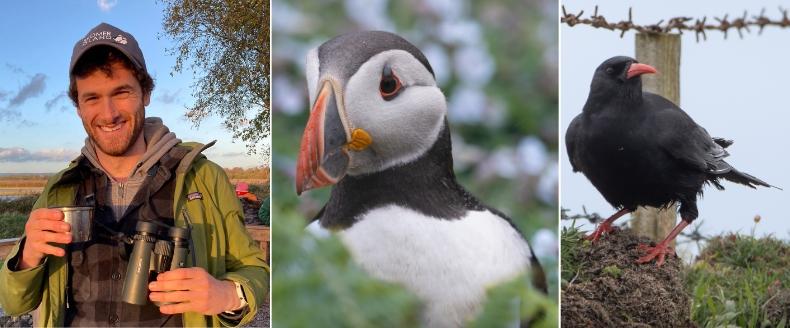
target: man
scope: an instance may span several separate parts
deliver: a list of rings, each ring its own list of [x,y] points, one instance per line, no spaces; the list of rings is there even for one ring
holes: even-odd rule
[[[244,229],[241,207],[223,170],[199,153],[210,145],[182,142],[157,118],[145,118],[145,108],[150,102],[154,83],[147,71],[141,50],[133,36],[106,23],[101,23],[75,44],[71,59],[69,93],[88,136],[81,155],[65,169],[51,178],[34,206],[25,227],[25,234],[0,269],[0,305],[9,315],[18,315],[38,309],[37,326],[197,326],[240,325],[250,321],[266,294],[268,271],[263,256]],[[122,302],[122,291],[130,252],[129,237],[134,236],[137,221],[154,221],[159,225],[191,228],[191,252],[186,267],[162,273],[148,285],[150,302],[143,306]],[[70,226],[63,221],[63,212],[47,208],[68,205],[94,206],[93,240],[83,243],[71,243]],[[163,302],[158,308],[150,301]]]
[[[249,192],[249,184],[244,182],[239,182],[236,186],[235,192],[240,201],[242,205],[244,217],[244,221],[246,225],[260,225],[261,223],[258,217],[258,211],[261,206],[261,202],[255,194]]]

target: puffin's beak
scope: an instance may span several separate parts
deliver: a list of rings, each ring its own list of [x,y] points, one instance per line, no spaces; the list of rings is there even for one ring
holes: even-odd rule
[[[302,138],[297,164],[296,177],[296,190],[298,195],[307,190],[337,183],[345,174],[350,160],[348,151],[345,145],[351,142],[351,136],[342,118],[343,111],[342,104],[338,103],[334,88],[330,81],[325,81],[322,86],[315,101]]]
[[[650,74],[657,73],[657,70],[653,67],[649,65],[638,63],[632,63],[629,68],[627,72],[627,79],[630,79],[636,76],[639,76],[643,74]]]

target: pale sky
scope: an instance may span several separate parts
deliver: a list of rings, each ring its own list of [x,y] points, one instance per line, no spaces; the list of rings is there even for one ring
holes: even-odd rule
[[[162,34],[162,9],[160,3],[153,1],[100,1],[92,0],[70,1],[33,1],[3,2],[0,6],[0,173],[43,173],[59,171],[77,154],[84,143],[85,133],[73,106],[65,93],[68,87],[68,66],[73,45],[92,28],[102,22],[107,22],[134,35],[142,48],[148,69],[156,83],[151,103],[146,109],[147,116],[159,116],[181,140],[206,143],[216,139],[217,144],[205,152],[210,159],[225,167],[249,167],[261,165],[264,159],[246,155],[246,147],[240,142],[233,142],[230,133],[222,129],[219,118],[211,118],[201,123],[197,130],[184,118],[185,106],[192,103],[191,88],[193,72],[187,71],[171,77],[171,70],[176,58],[165,53],[165,49],[173,47],[172,41]]]
[[[749,234],[754,225],[753,216],[759,215],[763,218],[756,228],[756,235],[772,234],[783,239],[790,239],[790,215],[786,206],[790,198],[790,175],[787,170],[790,159],[790,142],[787,125],[790,120],[790,85],[787,78],[790,74],[790,28],[767,27],[760,36],[755,29],[741,40],[735,31],[730,32],[726,41],[718,31],[708,31],[708,41],[696,42],[693,32],[682,35],[680,78],[681,107],[713,136],[734,140],[727,162],[742,171],[747,172],[785,190],[761,188],[756,190],[725,181],[725,192],[711,187],[706,188],[704,197],[698,201],[700,215],[697,221],[704,221],[702,232],[709,235],[732,231]],[[561,60],[560,104],[561,108],[561,205],[579,214],[584,204],[589,211],[608,217],[615,211],[582,174],[572,173],[564,144],[564,135],[571,120],[580,113],[589,92],[589,85],[595,68],[606,59],[618,55],[634,56],[634,32],[628,32],[621,40],[619,33],[580,25],[569,27],[563,24],[560,28]],[[588,1],[562,1],[569,13],[584,10],[587,19],[597,5],[600,13],[611,23],[627,18],[629,5],[633,7],[633,21],[639,24],[652,24],[678,16],[700,18],[707,16],[709,22],[728,13],[730,20],[748,10],[750,16],[759,14],[762,8],[766,8],[766,16],[776,19],[782,19],[778,8],[784,1],[629,1],[601,0],[593,3]]]

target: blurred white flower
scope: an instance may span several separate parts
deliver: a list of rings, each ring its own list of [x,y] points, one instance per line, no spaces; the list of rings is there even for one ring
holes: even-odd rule
[[[449,100],[449,120],[453,122],[464,123],[479,123],[483,118],[484,112],[486,108],[486,96],[481,89],[462,85],[455,88]]]
[[[537,193],[538,197],[544,202],[553,205],[558,203],[558,165],[555,158],[552,158],[549,162],[548,166],[541,176],[539,182],[538,180]]]
[[[348,16],[364,29],[373,30],[395,31],[395,27],[387,14],[388,0],[345,0],[345,10]]]
[[[274,103],[273,110],[284,113],[288,115],[293,115],[298,114],[307,109],[305,95],[302,86],[294,83],[288,78],[282,75],[276,75],[273,80],[273,86],[271,90],[272,94],[272,99]]]
[[[503,147],[496,150],[487,160],[487,162],[492,162],[495,169],[495,171],[500,177],[508,179],[515,178],[518,173],[518,169],[515,163],[514,158],[514,152],[512,148],[507,147]]]
[[[534,136],[528,136],[521,139],[517,147],[517,159],[520,169],[528,175],[535,176],[539,174],[546,166],[548,159],[548,154],[544,143],[538,138]]]
[[[549,229],[544,228],[539,230],[533,235],[531,243],[532,249],[535,255],[539,258],[557,258],[558,254],[558,242],[556,233]]]
[[[489,97],[488,99],[490,103],[484,115],[485,118],[483,119],[482,124],[489,128],[500,128],[504,124],[507,117],[507,109],[506,104],[503,100],[499,99],[493,99]]]
[[[468,20],[457,20],[455,21],[444,21],[439,24],[438,29],[438,36],[443,43],[454,45],[478,45],[482,44],[482,34],[480,25],[474,21]]]
[[[428,7],[443,20],[453,20],[458,19],[466,12],[468,5],[468,1],[450,0],[425,0],[424,4]]]
[[[296,158],[289,156],[284,156],[274,156],[272,160],[272,165],[274,168],[276,170],[283,173],[291,180],[295,179],[296,173]],[[284,192],[291,192],[291,190],[283,191]]]
[[[293,34],[302,30],[308,26],[306,16],[296,9],[292,7],[283,1],[273,1],[271,5],[272,24],[271,29],[284,34]]]
[[[451,69],[447,52],[441,45],[434,43],[426,43],[422,48],[424,54],[428,60],[434,72],[437,82],[440,87],[446,84],[449,80],[451,76]]]
[[[297,65],[300,71],[304,71],[305,59],[306,53],[313,47],[312,44],[307,44],[291,38],[283,38],[281,39],[276,39],[272,52],[273,59],[278,60],[283,60]]]
[[[461,81],[465,84],[477,87],[481,87],[487,84],[493,75],[495,70],[495,65],[492,57],[484,45],[468,45],[461,48],[455,53],[454,60],[455,71]]]

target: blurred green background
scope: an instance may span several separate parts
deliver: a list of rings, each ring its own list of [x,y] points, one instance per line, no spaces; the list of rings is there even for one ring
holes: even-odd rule
[[[468,1],[442,0],[371,1],[355,0],[308,0],[285,1],[272,1],[273,50],[272,54],[273,148],[272,172],[273,222],[273,265],[274,321],[289,320],[277,315],[279,307],[300,306],[297,290],[322,279],[337,279],[326,275],[338,275],[346,269],[328,268],[338,264],[346,265],[347,255],[332,253],[334,248],[303,234],[301,228],[321,209],[329,194],[329,188],[309,191],[300,197],[296,196],[294,179],[296,156],[309,109],[304,72],[304,60],[306,52],[337,35],[356,30],[385,30],[397,33],[413,43],[425,53],[446,96],[452,133],[455,170],[461,183],[481,200],[509,215],[521,229],[539,257],[549,279],[550,301],[556,303],[557,292],[558,148],[558,93],[557,2],[552,0]],[[412,307],[403,297],[399,307],[408,313]],[[314,263],[326,249],[323,265]],[[318,284],[310,286],[317,294],[322,285]],[[411,321],[393,320],[395,326]],[[304,276],[315,270],[316,277]],[[345,294],[336,288],[335,295]],[[352,313],[354,305],[345,308]]]

